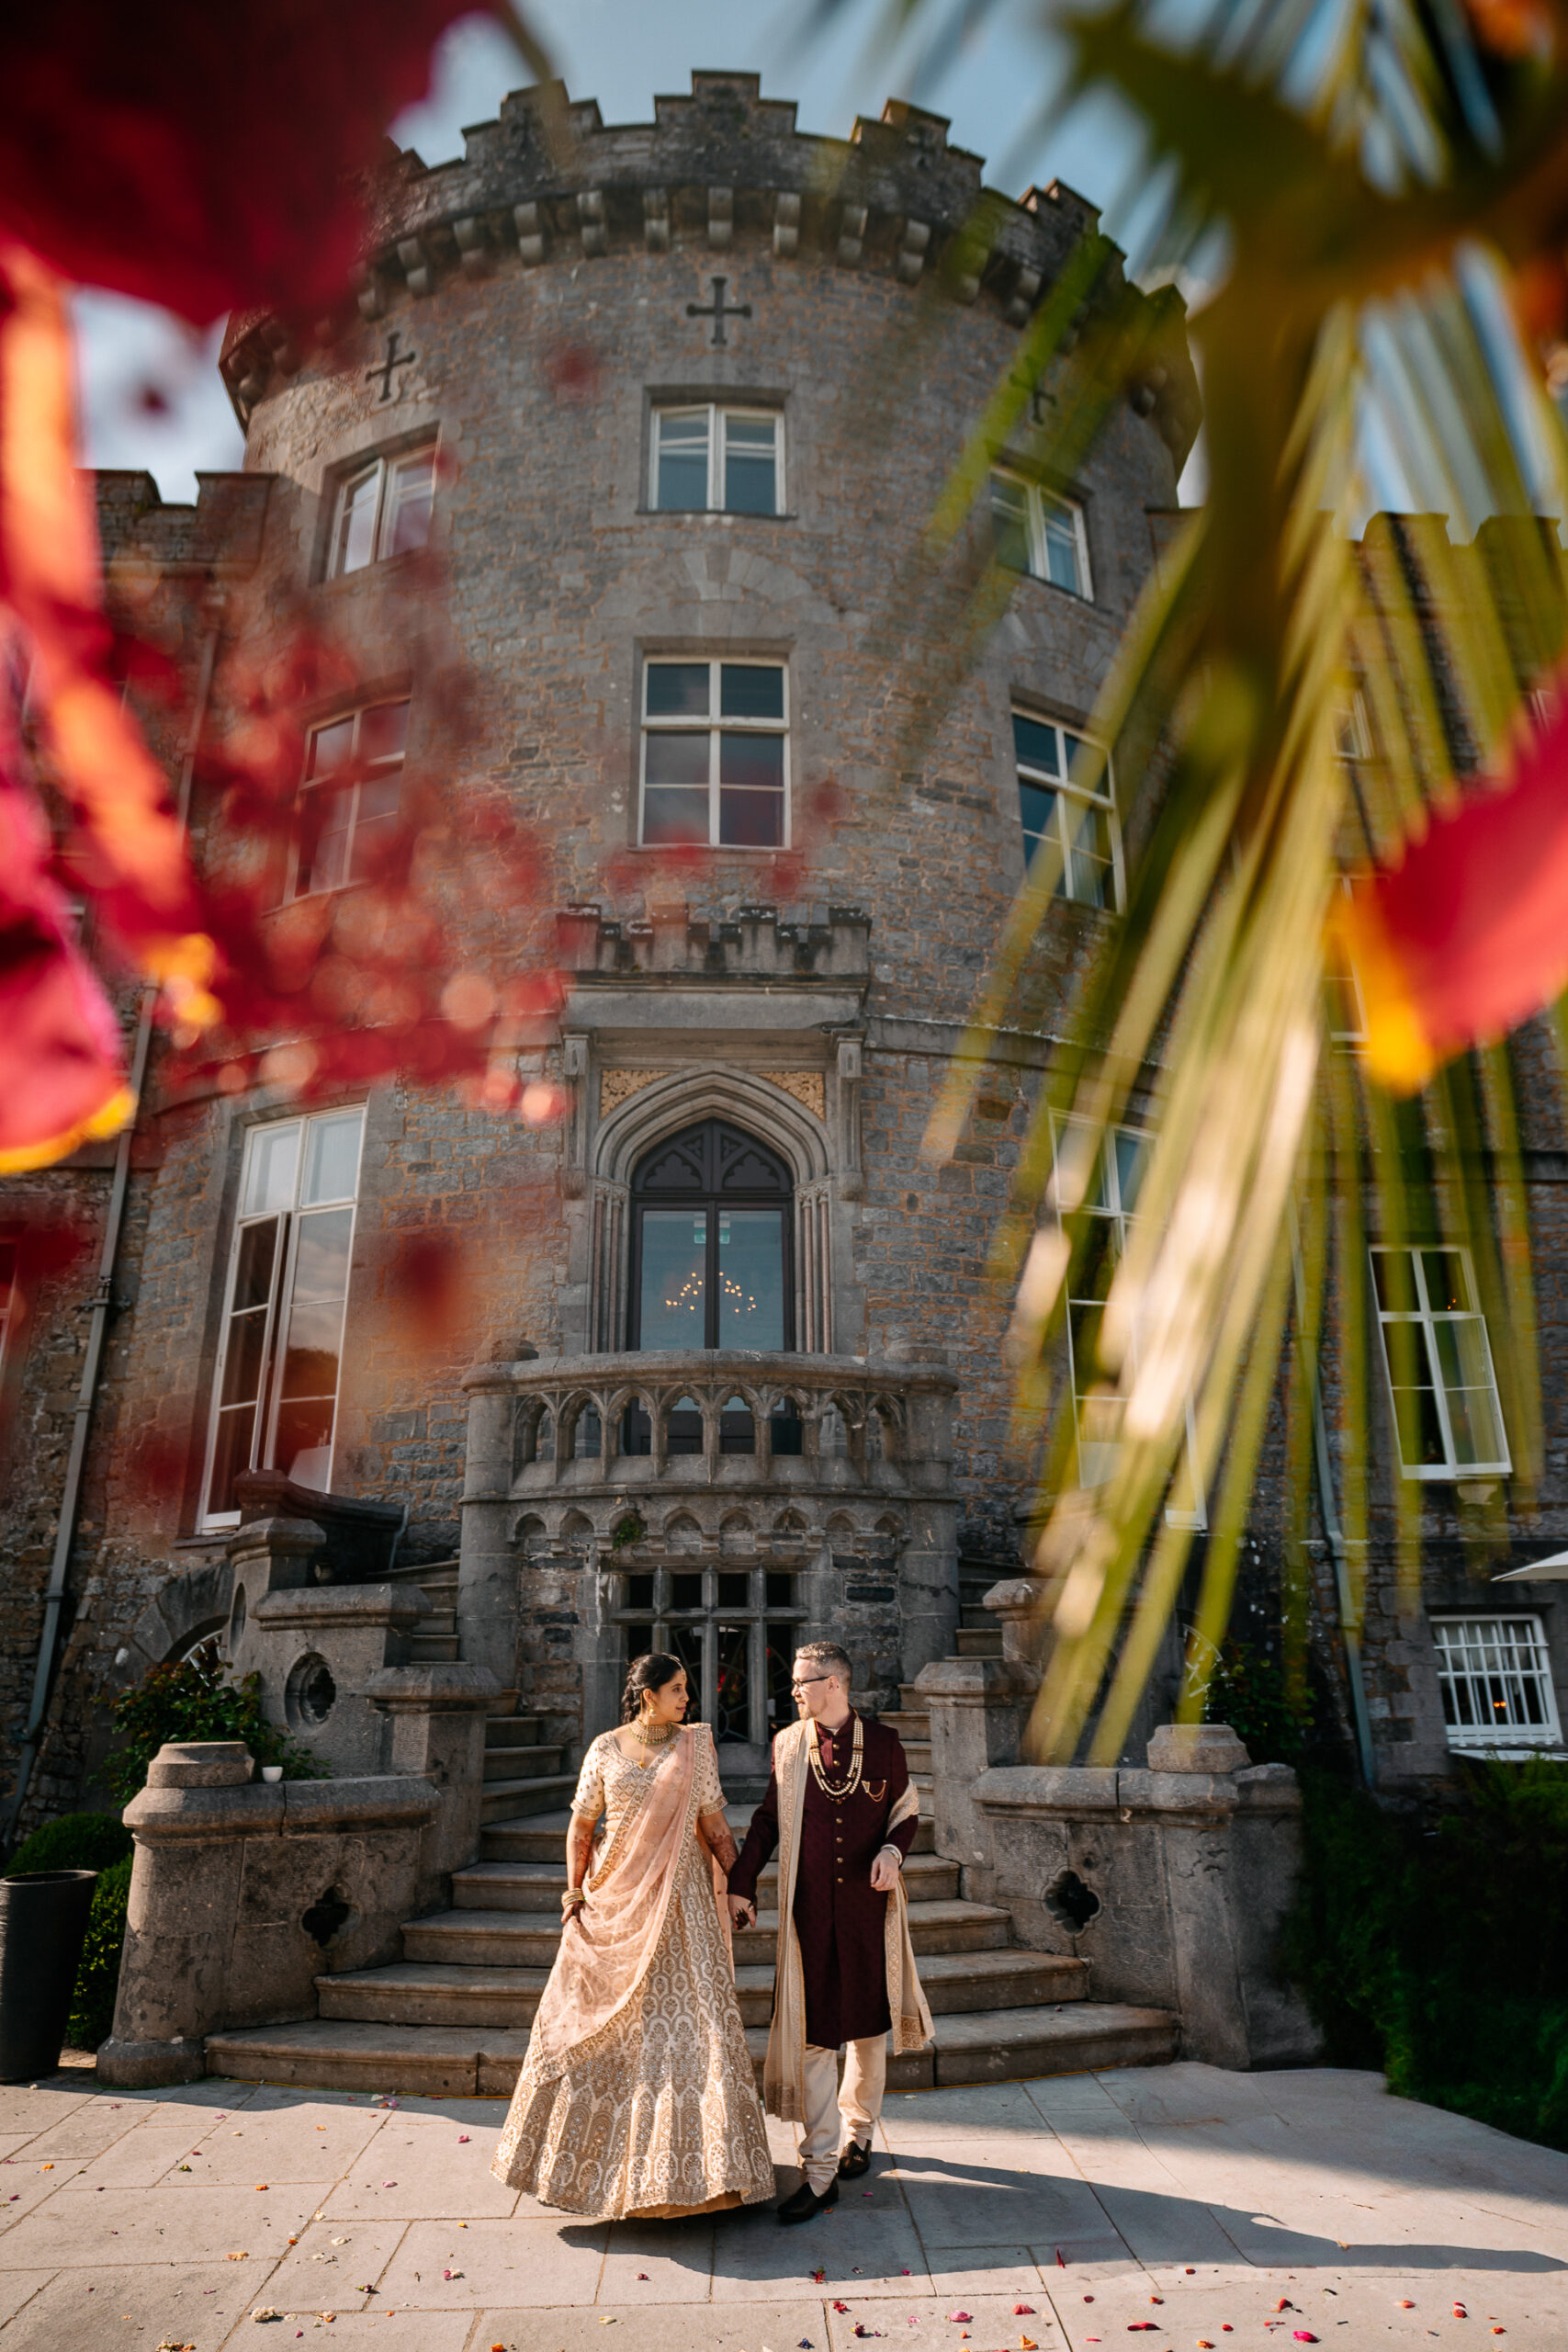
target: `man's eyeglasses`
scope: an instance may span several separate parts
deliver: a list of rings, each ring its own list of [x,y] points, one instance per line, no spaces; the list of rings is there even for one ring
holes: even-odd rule
[[[795,1692],[833,1678],[826,1676],[821,1676],[792,1680],[790,1688]]]

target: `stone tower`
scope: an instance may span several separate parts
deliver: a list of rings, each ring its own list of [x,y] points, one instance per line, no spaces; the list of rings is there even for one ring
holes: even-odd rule
[[[202,725],[219,737],[301,613],[354,651],[356,674],[311,705],[299,839],[276,882],[280,910],[352,889],[361,846],[421,775],[532,830],[545,878],[529,903],[458,905],[480,961],[562,976],[522,1048],[525,1079],[569,1096],[563,1120],[533,1127],[410,1081],[299,1100],[282,1087],[151,1084],[140,1122],[115,1319],[80,1510],[74,1622],[36,1794],[50,1804],[93,1783],[86,1692],[231,1622],[243,1473],[407,1507],[403,1565],[461,1557],[457,1643],[574,1747],[613,1718],[627,1655],[675,1646],[741,1773],[760,1769],[803,1628],[846,1641],[863,1692],[882,1704],[952,1643],[962,1562],[999,1574],[1031,1466],[1010,1435],[1004,1301],[985,1264],[1026,1116],[1076,977],[1121,902],[1124,851],[1145,821],[1133,775],[1075,786],[1073,757],[1156,552],[1198,413],[1179,315],[1150,305],[1160,350],[1072,480],[1045,473],[1038,456],[1059,378],[1023,370],[1018,424],[982,449],[974,501],[939,561],[923,558],[931,514],[1095,214],[1060,185],[999,200],[935,117],[896,104],[841,142],[805,137],[749,75],[701,74],[647,125],[608,129],[579,104],[564,152],[530,93],[468,134],[461,162],[388,166],[352,332],[310,357],[267,318],[235,319],[221,364],[247,435],[243,475],[205,480],[196,510],[161,507],[143,477],[101,478],[106,556],[206,693]],[[950,1164],[921,1156],[927,1127],[1029,856],[1050,838],[1064,869],[1040,945],[1036,1023],[996,1041],[969,1129]],[[62,1453],[39,1442],[6,1507],[19,1543],[58,1506]],[[83,1295],[65,1273],[34,1316],[29,1348],[68,1356]],[[445,1322],[409,1312],[413,1247],[444,1250],[454,1306]],[[90,1154],[32,1189],[101,1215],[107,1156]],[[197,796],[195,841],[209,865],[235,855],[218,796]],[[10,1596],[13,1653],[30,1675],[38,1606],[26,1576]],[[47,1436],[39,1354],[17,1427]]]

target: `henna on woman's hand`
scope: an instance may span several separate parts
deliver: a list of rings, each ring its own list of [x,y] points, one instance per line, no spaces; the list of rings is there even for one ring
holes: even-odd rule
[[[739,1847],[724,1815],[716,1811],[699,1815],[697,1824],[698,1835],[719,1867],[728,1874],[738,1858]]]

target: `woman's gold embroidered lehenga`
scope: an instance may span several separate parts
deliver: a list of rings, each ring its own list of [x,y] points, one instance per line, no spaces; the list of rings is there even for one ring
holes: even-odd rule
[[[682,1728],[656,1765],[641,1767],[624,1757],[613,1733],[595,1739],[584,1758],[572,1812],[606,1820],[585,1885],[590,1901],[580,1926],[568,1928],[530,2036],[530,2045],[491,2170],[503,2182],[584,2218],[659,2217],[766,2199],[774,2193],[773,2168],[735,1993],[721,1876],[696,1832],[698,1815],[724,1808],[711,1731],[702,1724]]]

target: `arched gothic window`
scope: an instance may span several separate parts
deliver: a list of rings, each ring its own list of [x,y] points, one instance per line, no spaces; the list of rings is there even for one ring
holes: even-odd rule
[[[723,1120],[713,1118],[662,1141],[639,1162],[631,1185],[633,1217],[629,1344],[644,1350],[741,1348],[786,1351],[794,1346],[791,1254],[791,1178],[786,1163],[767,1147]]]

